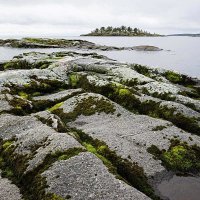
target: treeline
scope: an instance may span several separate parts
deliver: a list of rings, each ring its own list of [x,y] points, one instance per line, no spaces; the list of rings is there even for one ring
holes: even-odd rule
[[[109,27],[105,27],[97,28],[93,31],[91,33],[82,35],[83,36],[160,36],[159,34],[153,33],[153,34],[151,33],[138,28],[133,28],[124,26],[118,27],[107,26]]]

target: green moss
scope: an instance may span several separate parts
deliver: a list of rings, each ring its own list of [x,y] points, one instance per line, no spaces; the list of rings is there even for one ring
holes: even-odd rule
[[[6,84],[5,87],[7,87],[11,89],[10,93],[14,95],[21,95],[22,97],[30,99],[30,101],[33,96],[43,95],[47,93],[48,94],[52,92],[56,92],[63,89],[68,89],[69,87],[62,81],[46,79],[37,79],[37,77],[33,76],[31,78],[30,82],[26,84],[22,85]]]
[[[120,89],[119,91],[119,95],[122,96],[130,95],[132,93],[127,89]]]
[[[166,78],[170,81],[174,83],[179,83],[183,81],[183,79],[181,75],[172,71],[168,71],[164,74]]]
[[[189,85],[192,86],[190,85],[194,85],[197,83],[193,80],[192,79],[192,78],[185,75],[180,74],[173,71],[166,71],[163,75],[171,82],[176,84],[180,84],[185,86]]]
[[[53,194],[52,193],[51,200],[63,200],[65,199],[55,194]]]
[[[2,156],[0,156],[0,170],[2,168],[4,164],[4,160]]]
[[[144,76],[150,77],[150,71],[151,73],[150,69],[149,69],[145,66],[140,65],[136,64],[131,66],[135,69],[134,70],[141,74],[146,75]]]
[[[33,97],[38,96],[42,95],[41,94],[41,92],[36,92],[32,93],[32,95]]]
[[[32,68],[32,64],[31,64],[25,60],[12,60],[14,61],[10,61],[4,64],[4,70],[13,69],[30,69]]]
[[[189,103],[185,103],[183,104],[190,108],[198,112],[200,112],[200,109],[197,108],[195,104],[188,102]]]
[[[57,154],[57,152],[53,155],[59,158],[57,159],[59,160],[66,160],[70,158],[79,154],[79,153],[85,151],[83,149],[77,148],[73,148],[75,149],[70,149],[65,152],[67,153],[64,152],[60,153],[59,151]]]
[[[160,131],[168,127],[164,126],[156,126],[156,127],[151,130],[154,131]]]
[[[19,59],[10,61],[4,64],[3,66],[4,70],[13,69],[31,69],[35,68],[42,69],[46,68],[53,62],[47,61],[41,61],[33,63],[30,63],[26,60],[24,60],[20,58]]]
[[[108,85],[110,93],[108,94],[104,94],[109,98],[114,101],[118,103],[122,106],[129,110],[129,111],[136,112],[136,109],[139,104],[140,104],[139,100],[135,97],[134,93],[135,92],[125,86],[121,84],[113,84],[109,86]]]
[[[179,145],[174,147],[168,152],[165,152],[163,155],[163,160],[167,163],[173,168],[177,169],[178,168],[182,171],[188,171],[193,165],[192,161],[191,160],[191,156],[195,154],[193,152],[190,156],[189,158],[187,150],[184,146]]]
[[[48,68],[49,65],[48,64],[44,64],[40,66],[40,69],[44,69]]]
[[[32,68],[43,69],[45,69],[49,67],[49,65],[53,62],[44,60],[42,61],[36,62],[34,63]]]
[[[193,87],[191,91],[182,91],[178,93],[178,94],[192,98],[196,99],[200,99],[200,92],[198,88]]]
[[[13,99],[9,101],[9,103],[13,108],[10,112],[17,115],[25,115],[29,113],[31,113],[32,109],[31,105],[30,104],[26,99],[22,98],[14,97]]]
[[[70,84],[72,87],[76,87],[77,86],[80,79],[80,76],[77,74],[71,74],[69,77]]]
[[[65,122],[75,120],[78,116],[82,115],[89,116],[94,114],[103,112],[107,114],[113,114],[115,111],[114,105],[110,101],[103,98],[100,99],[96,97],[89,96],[77,102],[73,111],[69,113],[64,113],[60,110],[58,109],[54,109],[53,112],[54,113],[60,116]]]
[[[99,147],[98,145],[97,151],[99,154],[103,154],[106,150],[108,147],[107,145],[100,145]]]
[[[8,179],[13,177],[14,175],[14,174],[12,170],[8,168],[4,169],[4,171],[2,173],[2,177],[4,177],[8,178]]]
[[[65,102],[61,102],[59,103],[58,103],[52,107],[48,109],[48,111],[52,112],[60,108],[64,103]]]
[[[22,91],[18,93],[19,96],[25,99],[28,99],[29,97],[30,96],[26,93]]]
[[[152,145],[152,146],[148,148],[148,152],[154,155],[156,159],[160,159],[166,168],[174,171],[187,172],[199,172],[200,170],[200,147],[199,147],[195,145],[190,146],[186,143],[183,143],[178,140],[172,140],[171,143],[170,147],[167,151],[163,150],[162,151],[157,148],[156,146]]]
[[[63,39],[56,39],[40,38],[23,38],[23,42],[35,44],[48,45],[54,45],[62,47],[63,45],[67,45],[69,46],[73,44],[73,39],[72,41]]]
[[[32,100],[32,104],[34,108],[34,110],[39,111],[45,110],[47,109],[51,112],[52,112],[59,108],[64,102],[65,101],[73,96],[77,95],[78,94],[82,93],[82,91],[76,91],[78,92],[74,92],[70,95],[65,96],[61,98],[58,100],[53,101],[49,99],[50,100]],[[51,110],[52,109],[54,110]]]
[[[154,159],[159,159],[161,157],[162,153],[162,151],[160,151],[158,147],[154,145],[151,145],[151,146],[147,148],[147,152],[153,155],[154,155]]]
[[[104,150],[108,148],[106,145],[102,145],[100,146],[96,149],[93,145],[89,143],[83,142],[84,147],[88,150],[86,151],[88,151],[94,154],[100,159],[101,159],[104,164],[108,169],[110,172],[115,174],[117,178],[123,179],[122,177],[117,174],[117,170],[107,158],[103,156],[103,150],[102,152],[103,148]],[[101,149],[101,152],[100,150]]]
[[[83,144],[87,150],[88,151],[95,154],[97,153],[96,148],[92,145],[88,143],[84,142]]]
[[[5,151],[9,149],[9,148],[13,143],[13,141],[12,140],[8,140],[4,142],[2,146],[3,150]]]

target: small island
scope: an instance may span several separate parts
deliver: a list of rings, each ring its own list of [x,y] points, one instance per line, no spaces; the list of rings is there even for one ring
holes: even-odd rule
[[[87,34],[83,34],[80,36],[151,36],[155,37],[158,36],[162,36],[160,35],[155,33],[151,33],[138,28],[134,28],[123,26],[119,27],[115,27],[109,26],[107,27],[105,27],[97,28],[91,32]]]

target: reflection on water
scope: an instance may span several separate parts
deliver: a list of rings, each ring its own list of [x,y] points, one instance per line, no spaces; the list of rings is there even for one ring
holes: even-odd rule
[[[105,51],[107,52],[99,51],[98,53],[105,55],[111,58],[122,62],[135,63],[157,67],[161,67],[164,68],[179,71],[188,74],[192,76],[196,76],[200,77],[200,55],[199,57],[200,49],[200,37],[61,37],[68,39],[82,39],[97,43],[97,44],[113,46],[125,46],[150,45],[156,46],[160,48],[164,49],[164,51],[156,52],[128,51]],[[15,49],[0,47],[0,61],[10,59],[14,56],[24,52],[36,51],[43,52],[64,51],[67,49]]]
[[[178,176],[174,175],[171,180],[166,180],[160,183],[160,184],[158,187],[158,189],[162,195],[163,196],[168,198],[171,200],[199,200],[200,198],[200,177],[188,177]]]

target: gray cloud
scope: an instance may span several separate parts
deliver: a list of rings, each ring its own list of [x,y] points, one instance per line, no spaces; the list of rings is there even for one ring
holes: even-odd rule
[[[200,0],[183,0],[178,2],[173,0],[142,0],[91,0],[28,0],[0,0],[0,35],[11,35],[14,33],[24,35],[41,35],[39,34],[50,35],[56,34],[63,35],[78,35],[82,33],[85,33],[97,27],[110,25],[115,26],[125,25],[127,26],[138,27],[149,31],[162,33],[162,34],[186,32],[200,32]]]

